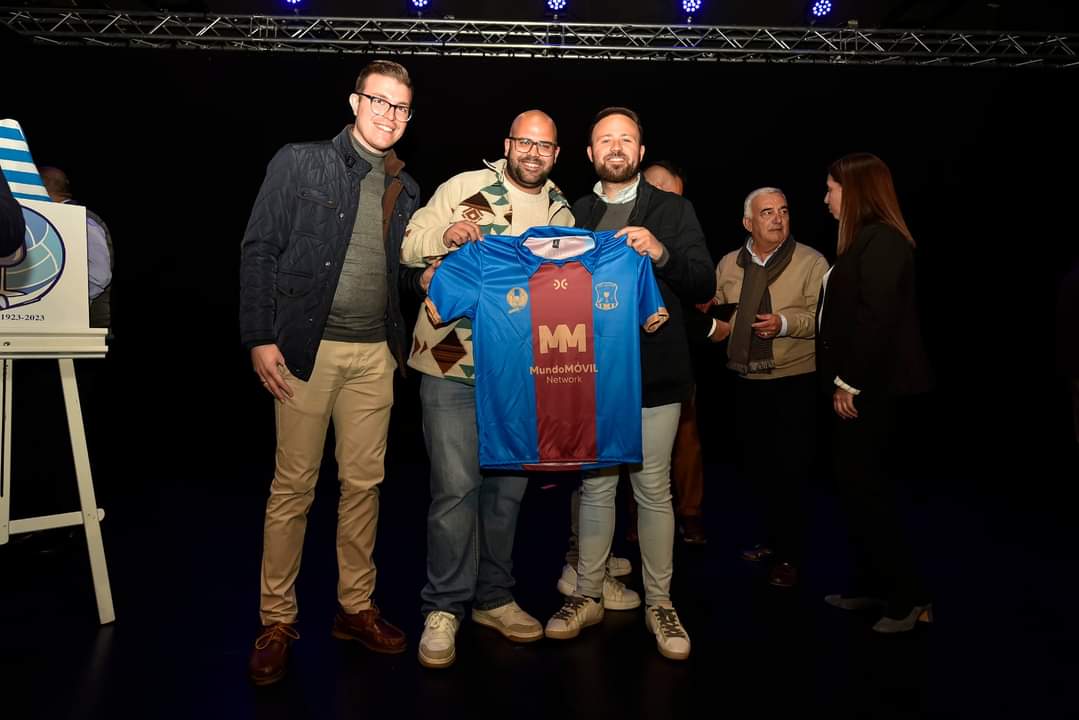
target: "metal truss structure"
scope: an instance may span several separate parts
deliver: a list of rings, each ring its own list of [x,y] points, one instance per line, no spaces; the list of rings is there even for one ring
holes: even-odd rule
[[[259,15],[232,15],[68,9],[0,8],[0,25],[41,45],[213,50],[576,59],[723,62],[753,62],[970,67],[974,66],[1067,69],[1079,68],[1079,34],[1006,32],[981,30],[898,30],[857,28],[667,25],[494,21],[408,18],[393,19]]]

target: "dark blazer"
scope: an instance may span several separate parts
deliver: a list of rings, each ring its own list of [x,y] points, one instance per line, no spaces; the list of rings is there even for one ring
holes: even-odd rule
[[[913,247],[894,227],[879,223],[862,228],[849,248],[837,259],[822,296],[818,313],[819,328],[816,338],[816,356],[818,376],[826,393],[834,390],[834,378],[838,377],[867,396],[912,394],[927,391],[930,386],[930,370],[923,343],[915,295]]]
[[[304,382],[309,379],[340,276],[359,205],[359,185],[372,167],[353,150],[349,126],[330,141],[285,145],[272,160],[254,206],[241,246],[240,332],[245,348],[276,342],[290,371]],[[383,225],[388,295],[386,323],[387,341],[402,371],[405,367],[407,340],[397,287],[418,293],[421,271],[400,267],[399,256],[406,225],[419,203],[419,187],[402,169],[404,163],[390,152],[385,161],[386,188],[383,200]]]
[[[0,257],[5,257],[13,254],[25,242],[25,225],[21,207],[13,196],[5,177],[0,172]]]
[[[654,274],[670,317],[655,333],[641,333],[642,390],[642,407],[655,407],[687,400],[694,381],[687,342],[685,323],[682,313],[682,300],[692,303],[708,302],[714,295],[716,279],[712,260],[705,243],[704,234],[691,203],[683,197],[657,189],[642,178],[638,187],[636,202],[627,225],[646,227],[667,249],[668,257],[662,266],[654,266]],[[596,229],[607,207],[593,192],[574,203],[573,212],[578,227]]]

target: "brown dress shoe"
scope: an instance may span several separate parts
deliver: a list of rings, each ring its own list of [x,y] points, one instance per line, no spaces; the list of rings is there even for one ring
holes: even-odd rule
[[[283,678],[286,672],[291,643],[301,637],[292,624],[284,623],[278,623],[264,626],[256,641],[249,663],[249,676],[254,684],[260,686],[272,684]]]
[[[752,562],[759,562],[773,555],[774,553],[772,549],[762,544],[758,544],[751,548],[746,550],[741,553],[741,557],[745,560]]]
[[[769,576],[769,582],[772,586],[787,588],[795,586],[798,580],[798,574],[796,568],[789,563],[785,562],[779,562],[772,567]]]
[[[372,651],[389,654],[397,654],[405,651],[407,647],[407,640],[404,632],[382,618],[377,607],[373,603],[370,609],[351,614],[339,609],[334,622],[332,633],[333,637],[345,640],[356,640]]]
[[[702,517],[698,515],[680,517],[681,534],[683,541],[688,544],[699,545],[708,543],[705,531]]]

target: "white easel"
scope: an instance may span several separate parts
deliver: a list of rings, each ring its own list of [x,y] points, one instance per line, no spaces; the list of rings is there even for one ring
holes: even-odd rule
[[[6,544],[12,534],[80,525],[84,526],[100,622],[106,624],[115,621],[115,617],[100,526],[105,511],[97,508],[73,358],[104,358],[106,351],[106,329],[89,328],[88,273],[85,207],[52,202],[31,157],[21,126],[14,119],[0,119],[3,147],[11,152],[0,160],[0,168],[14,197],[22,204],[27,236],[22,249],[0,261],[0,360],[0,545]],[[14,360],[32,358],[56,359],[59,365],[81,511],[10,521],[11,476],[12,398]]]
[[[0,342],[0,373],[3,379],[0,394],[0,464],[2,468],[2,486],[0,490],[0,545],[6,544],[11,535],[41,530],[80,525],[84,525],[100,624],[112,623],[115,618],[100,525],[105,511],[97,508],[73,358],[103,358],[106,352],[105,329],[91,329],[81,332],[47,335],[5,332]],[[12,401],[12,379],[15,360],[31,358],[57,359],[59,366],[80,501],[81,511],[14,520],[10,521]]]

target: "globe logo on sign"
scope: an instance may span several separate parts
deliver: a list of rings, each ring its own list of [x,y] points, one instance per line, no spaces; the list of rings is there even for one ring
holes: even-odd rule
[[[25,254],[16,252],[17,263],[4,267],[0,258],[0,309],[9,309],[37,302],[50,292],[61,277],[65,263],[65,246],[56,227],[43,216],[31,209],[23,206],[22,210],[26,225],[26,234],[24,244]]]

